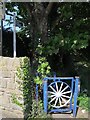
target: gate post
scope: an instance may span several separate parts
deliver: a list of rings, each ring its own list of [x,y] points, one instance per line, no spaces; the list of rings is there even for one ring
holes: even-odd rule
[[[74,97],[74,101],[73,112],[73,116],[76,117],[77,107],[77,103],[78,91],[78,85],[79,77],[74,77],[76,78],[75,81],[75,86]]]
[[[47,95],[48,97],[47,92],[47,79],[44,79],[44,81],[43,85],[44,83],[43,87],[43,91],[44,95],[43,93],[43,98],[44,102],[43,100],[44,104],[44,112],[47,113],[47,103],[48,105],[47,100],[48,102]]]

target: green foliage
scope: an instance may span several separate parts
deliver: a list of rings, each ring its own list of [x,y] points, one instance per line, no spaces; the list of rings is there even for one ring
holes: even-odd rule
[[[41,57],[40,59],[39,57],[39,63],[37,71],[40,75],[41,76],[36,76],[34,80],[36,82],[34,83],[41,84],[42,84],[43,78],[45,78],[49,73],[50,75],[50,69],[51,69],[48,63],[49,62],[47,62],[45,57]]]
[[[30,72],[31,74],[29,59],[26,57],[25,57],[20,60],[21,65],[20,63],[20,68],[18,68],[17,73],[17,77],[18,75],[19,79],[23,81],[22,83],[22,87],[24,102],[24,110],[25,116],[27,119],[29,115],[30,117],[30,110],[32,110],[32,93],[33,95],[32,90],[33,92],[32,88],[33,90],[32,85],[32,81],[33,83],[31,76]]]
[[[90,97],[89,97],[84,93],[83,93],[79,95],[78,100],[80,102],[79,105],[80,107],[88,111],[90,111],[90,104],[89,106]]]
[[[62,49],[64,50],[62,51],[69,51],[70,52],[82,49],[87,47],[88,46],[89,34],[88,32],[82,33],[84,32],[80,33],[76,32],[73,31],[73,32],[69,34],[67,32],[66,36],[64,35],[62,34],[64,33],[59,33],[59,34],[53,37],[50,37],[52,38],[48,40],[50,41],[48,41],[43,49],[43,52],[46,54],[52,55],[53,54],[58,54],[59,50]]]
[[[24,109],[25,119],[30,120],[28,119],[35,118],[39,118],[37,117],[41,118],[45,118],[48,116],[44,113],[43,109],[43,105],[41,100],[37,102],[35,99],[35,86],[32,74],[31,73],[30,63],[28,58],[26,57],[22,59],[21,60],[20,68],[18,68],[17,73],[17,75],[19,78],[20,79],[23,81],[22,84],[23,91],[24,103]],[[39,79],[38,82],[40,83]],[[46,67],[45,65],[44,67]]]
[[[27,102],[25,103],[29,103],[29,99],[33,97],[31,97],[30,89],[31,91],[33,81],[36,83],[41,85],[42,83],[43,78],[50,73],[50,67],[52,63],[53,68],[55,68],[57,62],[58,69],[56,68],[57,72],[61,74],[68,75],[70,68],[71,70],[69,75],[71,76],[71,74],[74,75],[78,74],[80,76],[83,86],[84,90],[85,88],[85,84],[89,84],[88,83],[90,77],[89,72],[90,74],[90,53],[89,55],[90,47],[90,43],[89,45],[90,39],[90,34],[89,36],[90,28],[90,4],[86,3],[62,3],[64,4],[58,3],[53,3],[53,8],[48,16],[47,24],[44,24],[42,28],[40,24],[40,23],[44,17],[41,16],[42,12],[43,14],[48,5],[48,3],[42,4],[44,3],[40,3],[38,9],[36,3],[28,3],[28,5],[25,3],[26,4],[20,3],[14,3],[13,2],[12,7],[16,5],[18,6],[18,15],[22,16],[23,17],[19,18],[24,24],[23,30],[21,31],[20,35],[24,43],[27,40],[23,38],[24,34],[27,37],[29,34],[29,38],[27,44],[25,43],[26,48],[30,48],[27,50],[31,58],[32,59],[35,55],[34,62],[37,59],[38,68],[36,70],[40,75],[34,78],[30,75],[31,71],[29,69],[30,69],[26,63],[22,66],[20,70],[19,75],[24,82],[24,90],[26,95],[25,98]],[[39,41],[42,45],[42,40],[37,38],[43,38],[44,34],[43,32],[42,36],[39,32],[39,28],[44,31],[44,28],[47,28],[47,34],[48,36],[43,45],[43,46],[40,45],[37,47]],[[79,98],[82,102],[80,104],[84,106],[84,103],[87,109],[87,101],[86,104],[85,103],[83,102],[88,100],[87,99],[87,97],[83,97]],[[51,64],[49,65],[45,56],[47,56],[48,57]],[[38,15],[34,12],[39,9]],[[68,56],[72,57],[72,59],[71,60]],[[43,6],[44,7],[44,11],[42,11]],[[38,54],[38,57],[36,57],[36,54]],[[28,13],[31,11],[32,14]],[[38,25],[40,26],[38,28],[37,24]],[[26,5],[30,7],[26,7]],[[35,52],[34,50],[37,48]],[[73,65],[73,69],[71,69],[72,67]],[[75,73],[73,72],[75,69]],[[27,68],[29,71],[28,73]],[[41,17],[40,18],[40,19],[37,18]],[[27,112],[30,113],[30,112],[31,111]],[[12,8],[11,11],[13,10]],[[73,63],[71,64],[68,63]]]
[[[48,118],[50,116],[46,116],[48,115],[43,111],[43,105],[41,100],[37,102],[38,101],[34,100],[32,102],[32,109],[30,117],[29,116],[28,120],[31,118]]]
[[[38,45],[37,49],[36,50],[39,55],[38,62],[37,73],[39,73],[39,76],[36,76],[34,79],[34,80],[36,84],[40,84],[41,85],[43,80],[46,76],[50,74],[50,70],[51,70],[50,66],[45,56],[44,58],[42,54],[43,53],[43,49],[42,45]]]
[[[11,99],[12,97],[12,102],[16,104],[21,107],[23,107],[23,106],[17,99],[16,94],[12,94]]]
[[[41,73],[43,78],[47,76],[50,72],[50,68],[51,69],[48,62],[47,61],[45,57],[40,57],[39,59],[39,63],[37,71],[39,73]]]
[[[87,89],[88,92],[90,89],[89,87],[90,81],[89,82],[90,77],[90,63],[87,58],[86,56],[85,58],[85,53],[83,56],[81,53],[81,57],[77,59],[79,60],[73,64],[75,64],[75,68],[76,68],[78,73],[80,77],[81,85],[81,92],[85,89]]]

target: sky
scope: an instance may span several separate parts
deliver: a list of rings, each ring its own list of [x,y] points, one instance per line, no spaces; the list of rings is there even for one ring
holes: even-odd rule
[[[5,28],[9,28],[10,27],[12,31],[13,29],[13,20],[14,22],[13,18],[15,17],[5,14],[5,17],[3,21],[3,27]],[[17,12],[12,12],[8,12],[13,15],[15,14],[13,13],[15,13],[16,16],[17,14]],[[16,27],[16,28],[17,33],[20,29],[19,27]],[[15,5],[14,9],[17,11],[18,11],[18,9]]]

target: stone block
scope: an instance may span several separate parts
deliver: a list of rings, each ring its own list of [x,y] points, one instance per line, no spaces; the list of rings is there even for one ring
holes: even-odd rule
[[[7,86],[7,79],[3,78],[4,79],[0,80],[0,87],[2,88],[6,88]]]
[[[23,109],[21,107],[14,103],[13,104],[12,102],[11,107],[13,110],[17,110],[22,111]]]
[[[3,78],[13,78],[14,80],[15,76],[15,72],[13,71],[8,71],[4,70],[6,71],[0,71],[0,76]]]
[[[2,77],[0,75],[0,86],[1,88]]]
[[[12,119],[16,118],[14,119],[22,118],[22,119],[23,120],[24,120],[23,117],[24,118],[23,114],[21,114],[19,113],[18,115],[16,111],[3,110],[2,111],[2,118],[6,118],[8,120]]]
[[[4,60],[3,56],[1,59],[0,57],[0,68],[2,68],[2,67],[7,65],[7,59],[5,58]]]
[[[2,105],[6,105],[7,106],[10,102],[10,95],[9,95],[5,93],[4,94],[2,97]]]
[[[7,65],[10,69],[10,70],[15,71],[18,69],[16,68],[20,66],[20,59],[18,58],[9,58]]]
[[[11,78],[11,72],[9,71],[2,71],[2,77],[5,78]]]
[[[0,106],[2,106],[2,96],[0,96]]]
[[[2,71],[0,69],[0,79],[2,76]]]
[[[14,82],[15,80],[15,71],[10,71],[10,76],[13,80]]]
[[[7,82],[7,88],[10,89],[15,90],[16,86],[15,81],[14,83],[14,79],[9,79]]]
[[[5,115],[10,113],[11,111],[11,114],[16,114],[18,117],[23,116],[22,108],[17,105],[13,103],[12,104],[12,100],[11,96],[13,93],[16,94],[17,100],[21,103],[23,104],[23,99],[22,95],[23,93],[24,92],[20,91],[20,86],[21,85],[17,84],[22,82],[22,80],[18,80],[20,79],[16,77],[16,72],[18,67],[20,67],[20,58],[14,58],[4,57],[0,57],[0,107],[1,105],[0,110],[1,108],[2,107],[5,112],[6,112],[7,109],[7,113],[5,113]]]
[[[2,57],[0,60],[0,69],[4,69],[5,71],[5,69],[10,71],[11,69],[11,71],[16,70],[18,69],[16,68],[20,66],[20,58],[12,58],[6,57]]]
[[[4,94],[1,90],[0,92],[0,96],[2,96]]]
[[[14,60],[13,59],[9,59],[7,66],[8,67],[10,71],[14,71],[15,69],[14,64]]]
[[[8,66],[3,66],[1,70],[4,71],[10,71],[7,69],[10,69],[6,67]]]

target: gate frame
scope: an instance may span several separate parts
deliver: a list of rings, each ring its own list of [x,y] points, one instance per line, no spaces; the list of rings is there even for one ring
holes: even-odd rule
[[[56,77],[56,75],[53,77],[48,77],[44,78],[43,83],[43,95],[44,109],[45,114],[46,113],[51,112],[49,113],[54,112],[62,112],[60,113],[64,112],[73,111],[73,117],[76,117],[77,108],[77,104],[78,90],[79,77],[75,76],[77,77]],[[70,108],[66,109],[54,109],[50,111],[48,111],[48,85],[47,84],[48,80],[54,80],[54,81],[58,79],[60,81],[64,80],[62,81],[67,80],[72,80],[71,87],[71,89],[73,93],[73,95],[70,100]],[[72,98],[74,98],[74,104],[72,107]],[[75,83],[75,88],[73,92],[73,87]]]

